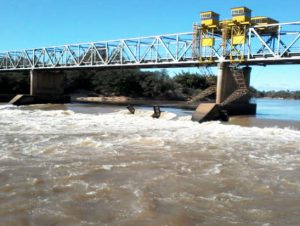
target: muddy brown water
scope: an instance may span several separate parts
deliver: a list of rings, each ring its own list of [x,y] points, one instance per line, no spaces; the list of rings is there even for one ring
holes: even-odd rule
[[[210,122],[200,124],[190,121],[190,112],[171,110],[165,111],[160,119],[151,119],[152,109],[140,108],[135,115],[128,114],[124,107],[111,107],[100,108],[93,105],[42,105],[23,107],[0,105],[0,226],[43,226],[52,225],[71,226],[128,225],[145,226],[240,225],[279,226],[300,224],[300,132],[296,122],[291,127],[287,121],[276,127],[271,120],[265,126],[257,119],[240,117],[232,119],[230,123]]]

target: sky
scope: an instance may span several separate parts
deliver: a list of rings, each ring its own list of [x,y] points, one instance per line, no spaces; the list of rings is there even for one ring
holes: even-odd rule
[[[142,36],[166,34],[192,31],[192,24],[200,21],[199,12],[212,10],[221,14],[221,19],[230,18],[230,8],[238,6],[246,6],[253,10],[252,15],[263,15],[271,17],[281,22],[300,21],[300,0],[294,0],[205,0],[126,0],[13,0],[0,0],[1,5],[0,12],[1,29],[0,36],[0,52],[7,51],[84,42],[129,38]],[[292,66],[282,66],[253,67],[251,78],[251,85],[260,90],[300,90],[300,65]],[[194,68],[167,70],[172,74],[182,70],[198,71]]]

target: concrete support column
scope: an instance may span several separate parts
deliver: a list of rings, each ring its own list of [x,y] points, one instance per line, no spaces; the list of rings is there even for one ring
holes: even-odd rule
[[[220,104],[236,90],[238,89],[238,86],[233,76],[233,72],[228,63],[219,63],[218,66],[217,88],[216,93],[216,104]],[[241,69],[238,70],[242,70],[247,88],[249,88],[250,84],[251,67],[245,67]],[[249,96],[246,96],[241,98],[238,102],[248,103],[249,101]]]
[[[218,66],[217,84],[216,97],[216,102],[217,104],[221,104],[236,88],[236,84],[234,80],[228,63],[219,63]]]
[[[35,70],[31,70],[30,73],[30,93],[32,96],[47,95],[63,95],[64,93],[64,77],[61,73],[55,72],[43,71]]]
[[[224,74],[224,63],[219,63],[218,66],[217,80],[216,97],[216,104],[220,104],[222,101],[222,86]]]

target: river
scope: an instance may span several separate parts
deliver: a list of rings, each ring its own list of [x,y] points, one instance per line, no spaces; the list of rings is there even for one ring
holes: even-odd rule
[[[258,117],[235,117],[229,123],[209,122],[201,124],[190,121],[191,112],[174,109],[164,109],[161,119],[152,119],[150,108],[138,108],[135,115],[130,115],[124,107],[105,107],[91,104],[41,105],[18,107],[0,104],[0,226],[97,226],[101,225],[114,226],[154,226],[233,225],[282,226],[300,225],[300,126],[300,101],[272,100],[255,100],[258,104]]]

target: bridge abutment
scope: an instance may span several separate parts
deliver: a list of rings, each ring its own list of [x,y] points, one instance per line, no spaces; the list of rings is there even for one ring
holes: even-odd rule
[[[30,95],[18,95],[10,101],[11,104],[18,105],[38,104],[53,103],[70,103],[70,97],[64,95],[64,75],[60,72],[56,71],[54,72],[38,70],[30,70]]]
[[[215,104],[208,104],[204,103],[199,105],[193,115],[192,120],[202,122],[211,120],[222,119],[226,118],[224,115],[225,110],[228,116],[239,115],[256,115],[256,104],[249,103],[251,97],[249,92],[251,71],[251,67],[246,66],[241,68],[232,68],[229,63],[218,63],[218,69],[216,95],[216,100]]]

